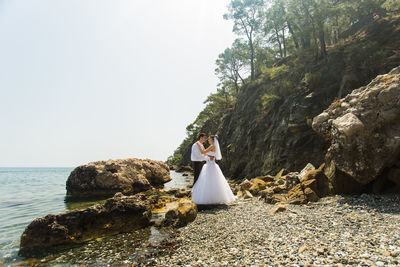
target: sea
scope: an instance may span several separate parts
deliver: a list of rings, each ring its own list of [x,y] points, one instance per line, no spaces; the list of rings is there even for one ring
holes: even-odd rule
[[[20,238],[26,226],[35,218],[42,217],[48,214],[57,214],[69,210],[86,207],[102,201],[98,199],[94,199],[76,202],[66,202],[66,181],[73,168],[68,168],[60,167],[58,168],[0,168],[0,265],[16,264],[25,260],[25,259],[18,256]],[[171,171],[171,176],[172,180],[164,185],[166,188],[171,187],[176,187],[181,188],[192,182],[192,177]]]

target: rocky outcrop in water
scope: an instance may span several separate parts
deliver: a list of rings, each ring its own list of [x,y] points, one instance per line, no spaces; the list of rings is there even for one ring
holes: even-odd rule
[[[147,159],[143,160],[133,158],[125,159],[102,161],[92,162],[78,167],[73,170],[67,180],[66,187],[68,196],[76,197],[97,196],[111,196],[118,192],[123,192],[123,194],[133,194],[139,192],[145,191],[154,187],[162,187],[163,184],[171,180],[168,165],[160,161],[155,161]]]
[[[366,86],[355,90],[344,98],[336,101],[322,113],[314,118],[312,126],[314,130],[323,136],[330,144],[326,157],[327,170],[338,194],[342,192],[351,184],[366,185],[370,183],[375,194],[388,187],[400,189],[400,175],[399,165],[400,147],[400,67],[396,67],[388,74],[379,76]],[[376,178],[380,181],[375,182]]]
[[[137,229],[143,228],[150,225],[151,215],[151,206],[144,195],[140,194],[132,196],[125,196],[118,192],[113,198],[108,199],[104,205],[95,205],[85,209],[79,210],[75,210],[55,215],[50,214],[44,217],[38,218],[31,222],[26,228],[21,237],[20,248],[20,255],[26,256],[35,255],[38,251],[55,250],[65,247],[68,247],[85,242],[92,239],[108,235],[131,231]]]
[[[175,171],[178,172],[193,172],[193,170],[191,166],[180,166],[176,168]]]

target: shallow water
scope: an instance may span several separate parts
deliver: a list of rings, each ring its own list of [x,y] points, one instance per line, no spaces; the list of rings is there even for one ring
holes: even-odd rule
[[[172,171],[170,172],[171,178],[172,180],[164,185],[166,189],[167,188],[182,188],[189,184],[192,184],[193,182],[193,176],[189,174],[189,176],[183,176],[182,173],[178,173],[174,171]]]
[[[73,168],[0,168],[0,264],[15,263],[25,260],[17,255],[19,247],[20,237],[27,225],[35,218],[44,216],[48,214],[56,214],[68,210],[87,207],[95,203],[99,203],[99,199],[81,201],[65,202],[65,195],[66,193],[65,184],[68,177]],[[115,243],[117,239],[124,239],[124,235],[119,235],[112,237],[103,239],[90,243],[79,248],[68,250],[62,253],[65,260],[70,263],[74,262],[71,255],[78,255],[80,251],[93,247],[101,251],[100,247],[105,247],[110,251],[108,243]],[[164,187],[183,187],[193,182],[191,177],[185,177],[178,173],[171,171],[171,175],[172,181],[168,182]],[[129,239],[133,239],[139,242],[152,237],[150,230],[144,230],[137,233],[130,233]]]

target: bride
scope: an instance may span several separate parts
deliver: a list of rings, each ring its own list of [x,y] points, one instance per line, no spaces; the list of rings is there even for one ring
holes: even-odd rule
[[[236,198],[232,192],[229,185],[226,180],[220,168],[216,163],[215,160],[219,160],[223,158],[222,157],[219,145],[218,138],[216,135],[212,135],[207,139],[210,145],[205,152],[208,155],[209,159],[202,169],[198,179],[194,185],[192,189],[192,199],[195,204],[227,204],[234,201]]]

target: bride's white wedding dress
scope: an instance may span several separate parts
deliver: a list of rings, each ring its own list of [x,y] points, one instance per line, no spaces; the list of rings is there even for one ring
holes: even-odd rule
[[[226,180],[220,168],[217,163],[213,160],[209,160],[203,167],[197,181],[194,185],[192,189],[192,201],[196,204],[227,204],[234,201],[236,197],[232,192],[229,185]],[[215,157],[215,152],[210,151],[207,155]]]

